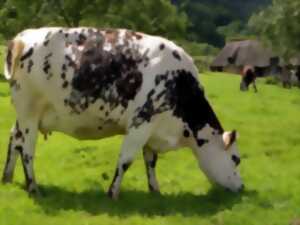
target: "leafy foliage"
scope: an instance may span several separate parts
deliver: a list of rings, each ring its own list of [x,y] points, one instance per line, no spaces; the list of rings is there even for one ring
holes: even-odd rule
[[[179,13],[177,9],[167,0],[102,0],[2,0],[0,3],[0,19],[4,22],[0,24],[0,32],[5,38],[9,38],[18,32],[26,28],[45,26],[77,26],[82,25],[104,27],[117,27],[128,28],[147,32],[151,34],[158,34],[173,38],[183,37],[185,33],[188,21],[184,12]]]
[[[299,24],[300,18],[300,0],[287,0],[283,1],[279,0],[273,0],[273,4],[271,6],[255,15],[253,15],[250,21],[250,25],[255,28],[262,37],[276,50],[281,54],[287,57],[291,57],[295,54],[300,52],[300,28]]]
[[[0,40],[9,39],[17,33],[26,28],[46,26],[71,26],[75,27],[81,25],[103,27],[122,27],[146,32],[152,34],[156,34],[175,39],[185,39],[195,42],[207,43],[219,47],[223,46],[225,40],[229,37],[240,35],[248,35],[248,31],[245,27],[248,17],[259,8],[268,4],[272,0],[205,0],[201,1],[195,0],[94,0],[0,0]]]
[[[204,42],[220,47],[224,45],[225,38],[230,38],[237,35],[249,35],[249,31],[245,29],[249,16],[258,9],[265,6],[271,2],[271,0],[204,0],[200,1],[196,0],[174,0],[174,3],[177,4],[180,9],[186,12],[191,23],[188,29],[188,39],[193,41]]]

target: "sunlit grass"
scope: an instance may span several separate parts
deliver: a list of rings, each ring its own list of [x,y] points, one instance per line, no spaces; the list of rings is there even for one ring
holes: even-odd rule
[[[119,201],[115,202],[107,198],[105,192],[110,184],[116,163],[122,138],[118,136],[98,141],[78,141],[62,134],[54,133],[47,142],[41,136],[38,143],[36,155],[36,167],[37,178],[44,196],[31,199],[23,189],[23,173],[19,162],[14,183],[10,185],[0,185],[0,225],[70,224],[75,225],[98,224],[152,224],[249,225],[286,225],[300,217],[300,90],[296,88],[288,90],[258,82],[259,93],[251,91],[244,93],[239,92],[239,76],[210,73],[199,77],[205,87],[206,94],[222,123],[226,129],[237,129],[240,135],[239,142],[240,151],[242,156],[241,171],[246,187],[245,192],[237,195],[220,190],[213,189],[199,169],[190,151],[188,149],[159,156],[157,172],[162,192],[162,196],[149,194],[147,190],[146,175],[141,154],[126,175],[122,187],[122,192]],[[8,85],[0,81],[0,170],[4,167],[9,130],[15,118],[8,94]]]

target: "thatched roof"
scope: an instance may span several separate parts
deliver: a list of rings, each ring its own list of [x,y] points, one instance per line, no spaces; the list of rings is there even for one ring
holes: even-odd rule
[[[259,41],[255,40],[246,40],[244,41],[235,41],[227,43],[224,48],[220,51],[219,55],[216,57],[211,66],[214,67],[225,67],[229,65],[242,66],[246,65],[250,65],[260,67],[268,67],[271,63],[270,59],[276,57],[270,49],[264,47]]]

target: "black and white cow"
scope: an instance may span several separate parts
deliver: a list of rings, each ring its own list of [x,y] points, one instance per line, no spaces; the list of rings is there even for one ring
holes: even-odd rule
[[[33,192],[38,191],[33,168],[34,154],[38,131],[46,135],[53,131],[63,132],[78,139],[97,139],[118,134],[125,134],[114,178],[108,193],[110,197],[117,199],[123,175],[133,161],[136,154],[143,149],[150,191],[159,191],[159,186],[156,180],[155,167],[158,153],[187,146],[191,148],[199,163],[200,167],[210,180],[233,191],[240,191],[243,186],[237,167],[240,161],[235,141],[235,132],[225,132],[205,97],[204,92],[197,79],[198,72],[191,58],[179,47],[165,39],[127,30],[102,30],[91,28],[43,28],[24,31],[16,36],[9,44],[6,58],[5,75],[10,82],[12,101],[17,113],[16,123],[11,133],[6,164],[4,169],[3,182],[11,182],[18,154],[22,160],[28,191]]]

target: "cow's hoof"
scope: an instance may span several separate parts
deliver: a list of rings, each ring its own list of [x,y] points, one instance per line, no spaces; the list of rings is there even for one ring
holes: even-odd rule
[[[159,185],[153,185],[149,184],[149,192],[152,193],[160,194],[160,190],[158,186]]]
[[[150,190],[149,192],[154,195],[161,195],[161,194],[160,190]]]
[[[2,179],[2,183],[5,184],[12,183],[12,179],[10,178],[3,177]]]
[[[115,192],[110,189],[107,194],[110,199],[114,200],[118,200],[119,196],[119,193]]]
[[[40,190],[37,186],[38,185],[30,185],[28,188],[27,186],[27,190],[30,197],[42,197],[42,194]]]
[[[3,184],[12,183],[13,177],[11,174],[4,174],[2,178],[2,182]]]

